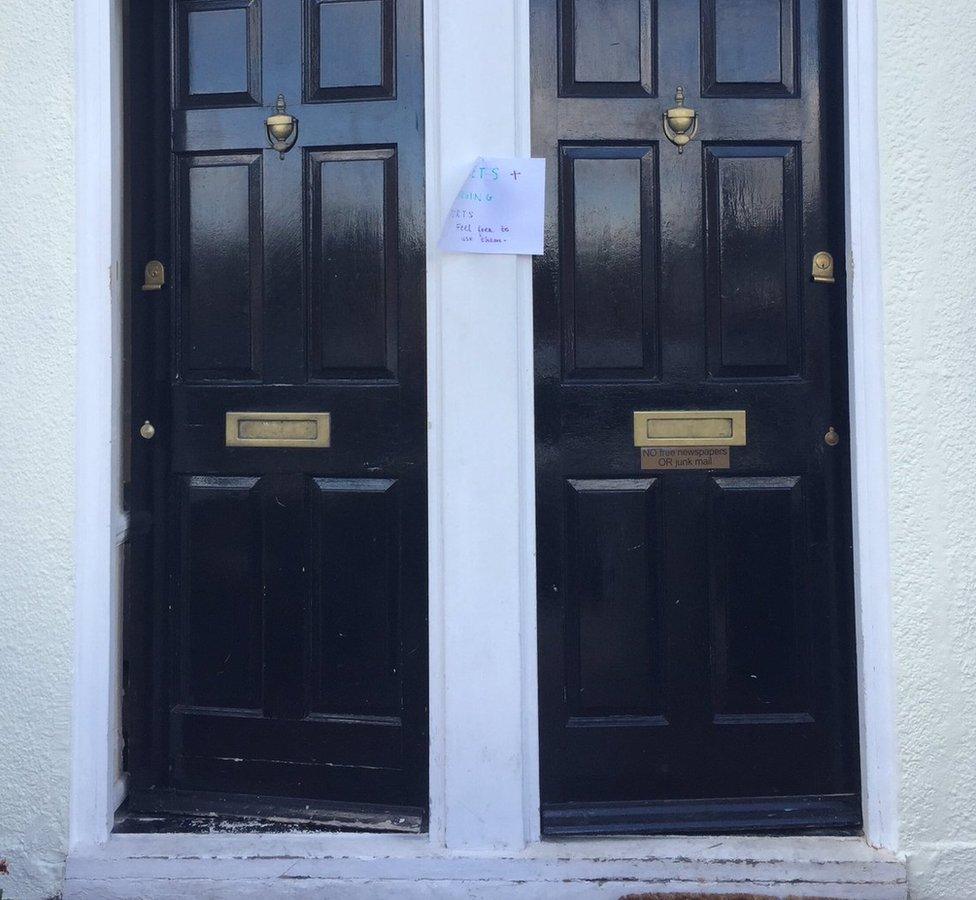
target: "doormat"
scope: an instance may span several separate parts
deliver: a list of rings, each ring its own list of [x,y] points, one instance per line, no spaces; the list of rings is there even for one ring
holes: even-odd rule
[[[777,897],[781,900],[829,900],[829,898],[791,895],[777,895],[737,893],[733,894],[721,893],[702,893],[698,892],[692,893],[685,892],[681,893],[655,893],[630,894],[621,896],[620,900],[709,900],[709,898],[721,898],[721,900],[771,900],[771,897]]]

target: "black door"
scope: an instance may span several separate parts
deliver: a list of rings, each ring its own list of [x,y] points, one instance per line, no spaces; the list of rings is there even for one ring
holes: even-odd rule
[[[330,810],[349,804],[426,807],[426,461],[422,25],[420,0],[173,0],[132,7],[129,24],[131,241],[134,264],[131,507],[152,511],[151,528],[130,549],[126,742],[137,802],[177,805],[182,791],[299,799]],[[276,113],[297,118],[297,132],[284,136],[283,154],[270,147],[265,119]],[[143,261],[162,260],[167,280],[161,292],[141,292]],[[156,430],[151,440],[137,432],[147,418]]]
[[[532,0],[533,153],[549,158],[546,253],[535,262],[536,418],[543,828],[547,833],[712,831],[853,827],[860,823],[853,673],[849,468],[846,434],[845,295],[841,270],[834,285],[811,278],[816,253],[832,252],[842,270],[845,241],[843,227],[841,3],[817,0]],[[680,87],[697,117],[697,135],[681,149],[664,132],[662,118]],[[716,454],[703,470],[687,462]]]

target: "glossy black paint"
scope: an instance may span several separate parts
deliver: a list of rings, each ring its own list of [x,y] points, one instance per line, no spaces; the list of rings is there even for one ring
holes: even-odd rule
[[[422,817],[427,802],[426,427],[422,22],[420,0],[175,0],[131,5],[128,26],[128,159],[131,254],[131,509],[151,526],[131,540],[127,567],[125,740],[134,798],[129,808],[175,809],[197,793],[308,800],[326,816],[334,804],[394,807]],[[225,447],[224,416],[230,410],[330,411],[333,443],[327,450]],[[264,123],[280,91],[298,122],[298,143],[283,159],[269,147]],[[151,257],[166,262],[168,286],[156,296],[140,293],[141,265]],[[150,443],[135,434],[144,418],[157,425]]]
[[[847,433],[840,7],[825,0],[532,0],[533,151],[548,160],[546,250],[534,269],[542,815],[546,834],[849,829],[860,823],[852,626],[849,462],[846,442],[829,449],[822,438],[830,425]],[[746,409],[749,445],[732,448],[729,472],[640,473],[631,415],[638,409]],[[700,117],[700,134],[681,154],[664,136],[660,119],[680,86]],[[813,284],[809,261],[821,248],[835,254],[838,285]]]

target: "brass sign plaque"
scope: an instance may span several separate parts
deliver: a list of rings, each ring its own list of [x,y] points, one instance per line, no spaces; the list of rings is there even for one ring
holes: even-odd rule
[[[634,412],[634,444],[638,447],[695,447],[746,446],[746,412],[741,410],[656,410]]]
[[[260,412],[227,412],[225,422],[225,446],[248,447],[329,447],[331,439],[330,413]]]
[[[730,447],[704,446],[695,447],[689,446],[678,447],[642,447],[640,454],[640,467],[642,471],[675,471],[729,469],[731,452]]]

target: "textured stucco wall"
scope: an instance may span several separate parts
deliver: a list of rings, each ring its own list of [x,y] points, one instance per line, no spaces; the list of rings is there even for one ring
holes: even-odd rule
[[[891,478],[892,569],[901,775],[900,808],[902,848],[908,852],[913,897],[976,898],[976,493],[973,449],[976,445],[976,164],[971,153],[976,140],[976,10],[971,0],[878,0],[884,277],[886,313],[886,369]]]
[[[73,4],[67,0],[0,3],[0,170],[0,706],[0,858],[6,858],[11,874],[0,877],[4,898],[45,898],[58,893],[67,841],[72,582],[74,446],[74,115]]]

